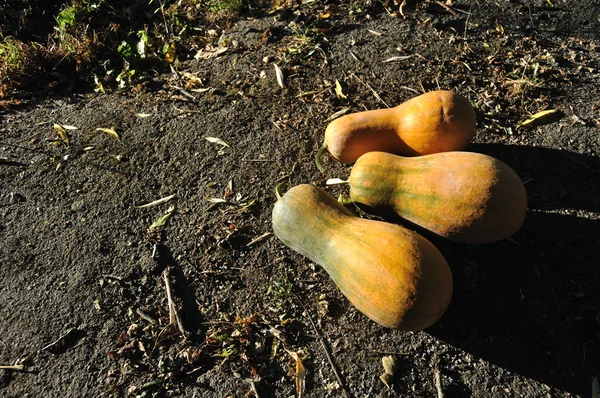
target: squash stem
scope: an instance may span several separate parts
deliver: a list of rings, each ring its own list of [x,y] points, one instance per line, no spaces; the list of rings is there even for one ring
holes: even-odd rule
[[[325,143],[323,143],[323,144],[319,149],[317,152],[315,159],[315,162],[317,167],[322,174],[323,172],[324,174],[325,170],[321,162],[322,157],[324,152],[327,148]]]
[[[285,182],[280,182],[280,183],[276,185],[275,190],[275,194],[278,200],[280,200],[282,197],[282,193],[281,195],[280,189],[283,184],[285,184]]]

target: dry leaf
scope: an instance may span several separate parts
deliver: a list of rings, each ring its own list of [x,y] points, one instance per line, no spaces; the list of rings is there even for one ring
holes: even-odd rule
[[[305,388],[305,376],[306,372],[302,362],[300,358],[297,353],[287,350],[286,350],[290,356],[295,359],[296,363],[296,371],[295,375],[296,393],[298,398],[301,398]]]
[[[203,49],[199,50],[195,56],[193,57],[197,60],[204,59],[210,59],[218,56],[222,54],[228,50],[228,47],[219,47],[215,48],[210,45],[208,45]]]
[[[138,206],[135,206],[135,208],[147,208],[155,206],[166,203],[175,198],[176,197],[176,193],[172,195],[168,196],[146,204]]]
[[[202,81],[200,78],[196,76],[191,73],[185,71],[181,74],[188,80],[185,85],[185,88],[189,90],[190,89],[199,87],[203,85]]]
[[[54,124],[53,126],[60,138],[64,143],[68,145],[69,143],[69,138],[67,133],[63,126],[59,124]]]
[[[504,34],[504,28],[499,23],[497,19],[496,22],[496,29],[500,34]]]
[[[411,55],[406,55],[408,56],[395,56],[387,59],[382,62],[386,63],[393,62],[397,62],[408,59],[412,57]]]
[[[391,388],[391,383],[396,370],[397,364],[396,360],[394,356],[386,356],[382,358],[382,364],[384,368],[384,374],[381,375],[380,378],[385,385],[389,388]]]
[[[285,88],[283,72],[277,64],[273,63],[274,68],[276,73],[277,81],[279,85],[282,89]]]
[[[331,178],[327,180],[326,181],[326,185],[334,185],[347,184],[348,182],[349,181],[338,178]]]
[[[212,143],[215,143],[221,145],[225,147],[230,147],[227,143],[218,138],[214,137],[205,137],[206,140]]]
[[[562,111],[555,109],[547,110],[539,112],[531,116],[523,122],[519,123],[517,127],[526,126],[534,126],[551,123],[559,120],[562,116]]]
[[[161,227],[165,225],[173,214],[175,208],[172,206],[167,210],[166,214],[162,216],[153,223],[149,228],[149,230],[153,230],[153,229]]]
[[[387,356],[382,358],[382,364],[386,373],[391,374],[389,375],[394,375],[396,370],[397,362],[394,356]]]
[[[336,94],[339,99],[347,99],[347,97],[343,92],[342,87],[339,81],[336,78],[335,84],[335,88]]]
[[[219,198],[208,198],[207,200],[212,203],[227,203],[227,201],[223,199]]]
[[[66,130],[78,130],[78,127],[73,126],[69,125],[60,125]]]
[[[166,45],[166,50],[164,53],[165,60],[170,64],[174,62],[176,58],[176,47],[175,43],[171,43],[171,44]]]
[[[120,138],[118,134],[114,129],[110,128],[96,128],[96,132],[97,131],[103,132],[111,136],[115,139],[119,141],[120,141]]]
[[[226,186],[223,198],[226,199],[234,193],[233,188],[233,181],[231,178],[227,184],[227,186]]]

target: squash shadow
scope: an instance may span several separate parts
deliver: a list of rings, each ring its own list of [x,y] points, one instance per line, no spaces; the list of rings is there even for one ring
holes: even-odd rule
[[[525,180],[529,199],[529,210],[523,227],[511,239],[487,245],[467,245],[455,244],[434,236],[427,236],[445,256],[453,271],[455,291],[452,303],[440,322],[426,331],[431,335],[510,371],[574,394],[588,395],[591,381],[600,367],[600,295],[597,290],[600,283],[600,221],[595,214],[582,215],[582,210],[597,213],[600,208],[600,174],[597,159],[591,156],[544,148],[492,145],[473,145],[469,149],[496,157],[508,164]]]

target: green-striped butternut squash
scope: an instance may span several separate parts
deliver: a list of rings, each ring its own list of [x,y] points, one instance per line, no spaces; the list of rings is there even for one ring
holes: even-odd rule
[[[350,196],[354,201],[381,210],[392,210],[402,218],[453,241],[474,244],[494,242],[508,237],[517,231],[524,221],[527,209],[527,200],[525,188],[517,174],[508,166],[495,158],[481,154],[465,152],[449,152],[417,157],[403,157],[382,152],[370,152],[360,157],[353,167],[349,178]]]
[[[346,115],[332,121],[325,130],[325,146],[334,158],[343,163],[354,163],[362,154],[373,151],[382,151],[405,156],[412,156],[451,151],[463,150],[469,143],[475,134],[476,120],[474,109],[468,99],[451,91],[432,91],[411,99],[393,108],[367,111]]]
[[[435,323],[441,316],[449,304],[453,288],[451,272],[444,257],[428,240],[414,232],[394,224],[364,219],[355,216],[332,196],[315,186],[305,184],[293,187],[275,204],[272,215],[274,233],[287,246],[323,267],[341,291],[357,309],[371,319],[386,327],[403,330],[421,330]]]

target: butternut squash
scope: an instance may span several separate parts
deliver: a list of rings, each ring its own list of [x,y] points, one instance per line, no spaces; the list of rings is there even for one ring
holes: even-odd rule
[[[342,292],[357,309],[371,319],[386,327],[403,330],[421,330],[435,323],[449,305],[453,290],[452,275],[445,258],[429,241],[416,233],[397,225],[356,217],[326,192],[311,185],[305,184],[293,187],[275,204],[272,215],[273,232],[288,247],[322,266]]]
[[[382,152],[370,152],[360,157],[352,168],[349,180],[351,200],[377,209],[394,211],[402,218],[453,241],[474,244],[494,242],[508,237],[517,231],[524,221],[527,209],[527,198],[525,188],[517,174],[503,162],[486,155],[466,152],[449,152],[417,157],[403,157]]]
[[[469,100],[459,94],[449,91],[432,91],[411,99],[394,108],[373,110],[346,115],[332,121],[326,129],[324,145],[333,157],[342,163],[354,163],[362,154],[373,151],[382,151],[405,156],[423,155],[442,152],[463,150],[475,135],[475,112]]]

